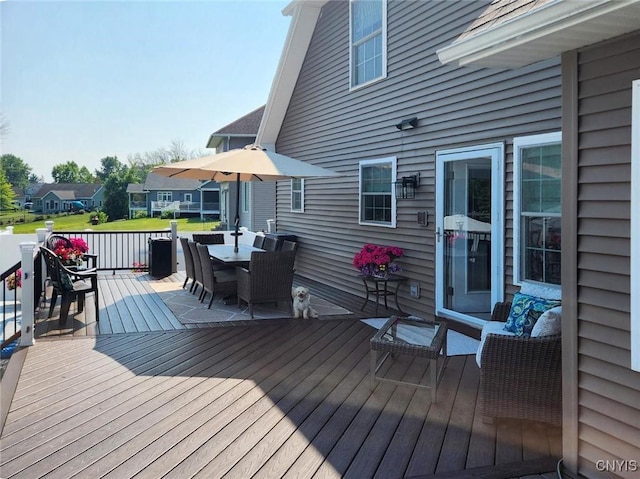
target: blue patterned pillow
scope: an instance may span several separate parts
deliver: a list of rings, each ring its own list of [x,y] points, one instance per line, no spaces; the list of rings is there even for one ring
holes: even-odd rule
[[[533,327],[538,316],[532,314],[528,319],[529,311],[539,312],[541,314],[547,310],[560,305],[562,303],[558,300],[551,300],[528,295],[518,292],[514,296],[509,315],[506,323],[504,329],[517,335],[518,336],[529,335]]]

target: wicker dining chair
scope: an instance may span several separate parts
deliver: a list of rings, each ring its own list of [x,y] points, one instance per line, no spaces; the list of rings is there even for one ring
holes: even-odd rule
[[[254,304],[286,302],[291,309],[291,291],[294,273],[295,251],[279,251],[271,252],[265,251],[263,252],[252,252],[249,268],[236,267],[238,304],[240,307],[243,301],[248,304],[251,318],[253,318],[253,308]]]
[[[263,249],[264,242],[265,240],[265,236],[261,235],[256,235],[253,242],[253,246],[257,248]]]
[[[281,251],[296,251],[297,249],[297,242],[292,241],[288,240],[284,240],[281,247]]]
[[[194,261],[191,250],[189,246],[189,242],[188,238],[180,237],[181,244],[184,258],[185,262],[185,271],[186,277],[182,287],[185,288],[189,280],[193,280],[188,291],[192,291],[195,284],[195,270]]]
[[[198,233],[194,233],[192,236],[194,242],[202,244],[224,244],[225,242],[223,233],[214,233],[212,234],[208,233],[204,234]]]
[[[264,250],[270,252],[276,251],[278,246],[278,239],[274,237],[268,236],[264,238],[264,240],[262,248]]]
[[[235,295],[237,286],[235,269],[214,270],[215,262],[210,258],[207,246],[202,244],[196,244],[202,269],[203,285],[203,292],[199,302],[203,302],[208,292],[211,296],[208,306],[210,310],[216,294],[227,296]]]
[[[194,265],[194,280],[192,286],[194,290],[190,290],[194,295],[197,291],[199,286],[203,286],[203,281],[202,268],[199,254],[196,245],[198,244],[192,241],[188,241],[188,246],[190,250]],[[201,291],[199,298],[200,299],[204,291]]]

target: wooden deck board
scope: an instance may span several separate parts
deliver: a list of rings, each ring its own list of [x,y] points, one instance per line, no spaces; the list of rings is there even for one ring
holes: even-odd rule
[[[183,327],[149,286],[147,275],[129,274],[101,279],[101,316],[98,324],[92,316],[93,301],[89,295],[84,313],[74,313],[67,328],[60,328],[56,319],[41,319],[39,340],[27,353],[0,440],[0,476],[4,478],[133,477],[226,477],[230,478],[377,477],[381,478],[420,477],[492,477],[491,472],[507,477],[544,478],[533,465],[538,460],[551,470],[552,458],[560,455],[561,429],[536,423],[500,420],[495,425],[482,422],[479,414],[478,373],[473,356],[451,356],[438,390],[438,403],[431,404],[431,392],[369,381],[369,340],[374,330],[358,320],[374,311],[370,303],[360,315],[361,299],[314,284],[314,292],[357,313],[328,320],[266,320],[222,325],[208,324]],[[384,365],[385,373],[414,380],[428,377],[427,360],[398,356]],[[165,281],[184,281],[175,275]]]

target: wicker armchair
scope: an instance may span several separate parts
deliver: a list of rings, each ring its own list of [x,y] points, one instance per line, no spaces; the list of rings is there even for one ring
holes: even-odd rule
[[[188,238],[180,237],[181,244],[184,258],[185,262],[185,273],[186,277],[182,287],[185,288],[190,278],[192,281],[189,289],[190,293],[193,289],[195,284],[195,270],[194,261],[191,250],[189,246],[189,242]]]
[[[485,419],[496,418],[514,418],[540,421],[560,425],[562,418],[562,377],[561,354],[561,336],[521,337],[498,334],[486,334],[480,360],[481,372],[480,379],[481,411]],[[511,303],[497,303],[492,314],[492,321],[506,322],[510,309]]]
[[[194,233],[192,236],[193,241],[197,243],[204,244],[225,244],[224,237],[224,233]]]
[[[294,271],[295,251],[278,251],[268,252],[252,252],[249,268],[236,267],[238,305],[240,306],[244,300],[249,306],[249,313],[253,319],[253,305],[260,303],[277,303],[285,300],[291,308],[291,293]]]

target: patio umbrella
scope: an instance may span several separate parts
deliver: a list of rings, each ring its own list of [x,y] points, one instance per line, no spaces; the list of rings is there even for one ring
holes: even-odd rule
[[[280,154],[268,150],[258,145],[248,145],[241,149],[236,149],[214,155],[162,165],[153,169],[153,173],[169,177],[194,179],[221,182],[237,182],[235,225],[234,229],[235,243],[234,251],[238,251],[239,219],[240,181],[272,181],[296,178],[325,177],[339,176],[335,172]]]

